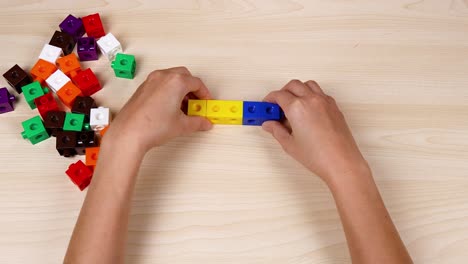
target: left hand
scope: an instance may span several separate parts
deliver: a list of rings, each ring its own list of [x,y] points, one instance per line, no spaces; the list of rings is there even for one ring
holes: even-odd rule
[[[156,146],[159,146],[178,136],[191,134],[196,131],[204,131],[213,128],[211,123],[207,118],[196,116],[187,116],[181,109],[182,104],[189,94],[201,99],[211,99],[211,95],[208,89],[200,79],[192,75],[186,67],[178,67],[164,70],[156,70],[149,74],[147,78],[140,86],[121,110],[113,122],[106,134],[105,139],[113,138],[118,141],[128,139],[137,144],[139,148],[145,152]]]

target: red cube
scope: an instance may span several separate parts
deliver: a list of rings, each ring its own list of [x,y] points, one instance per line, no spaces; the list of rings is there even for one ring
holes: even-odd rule
[[[93,172],[91,168],[87,166],[80,160],[78,162],[71,164],[66,172],[66,173],[74,184],[78,186],[78,188],[82,191],[90,184],[93,174]]]
[[[98,79],[97,78],[91,69],[90,70],[89,68],[85,70],[77,73],[77,75],[73,77],[72,78],[73,83],[81,90],[84,96],[90,96],[97,92],[97,91],[101,90],[101,86]]]
[[[49,111],[58,111],[59,109],[58,105],[52,93],[50,92],[35,99],[34,100],[35,104],[43,120],[46,116]]]
[[[89,38],[90,37],[99,38],[105,35],[105,33],[101,19],[99,13],[95,13],[97,14],[92,14],[81,18],[86,32]]]

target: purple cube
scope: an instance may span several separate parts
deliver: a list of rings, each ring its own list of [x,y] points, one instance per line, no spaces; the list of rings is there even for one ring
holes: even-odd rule
[[[95,38],[91,37],[86,37],[82,38],[79,38],[77,42],[77,50],[80,60],[80,61],[84,61],[97,60],[98,58],[98,51],[96,47],[96,43]]]
[[[13,106],[13,102],[16,100],[15,96],[10,94],[7,88],[3,87],[5,88],[0,88],[0,114],[7,113],[5,112],[10,112],[14,110]]]
[[[76,40],[84,35],[85,31],[81,18],[77,18],[70,14],[63,21],[59,26],[62,32],[66,33],[72,36]]]

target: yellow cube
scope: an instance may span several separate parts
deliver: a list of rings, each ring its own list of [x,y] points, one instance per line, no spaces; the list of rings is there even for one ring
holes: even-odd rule
[[[189,99],[188,104],[187,114],[190,116],[201,116],[206,117],[207,113],[207,100],[199,100]]]
[[[206,116],[212,123],[217,124],[225,124],[238,125],[242,125],[243,113],[243,101],[237,101],[215,100],[207,100]]]

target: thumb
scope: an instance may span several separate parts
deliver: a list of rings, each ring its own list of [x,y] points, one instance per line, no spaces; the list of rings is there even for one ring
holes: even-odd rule
[[[212,124],[208,119],[200,116],[186,116],[184,119],[182,127],[184,135],[185,134],[190,133],[198,131],[206,131],[211,129],[213,125]]]
[[[291,148],[292,144],[292,136],[284,125],[279,122],[275,121],[267,121],[263,123],[262,128],[269,133],[276,139],[286,152]]]

